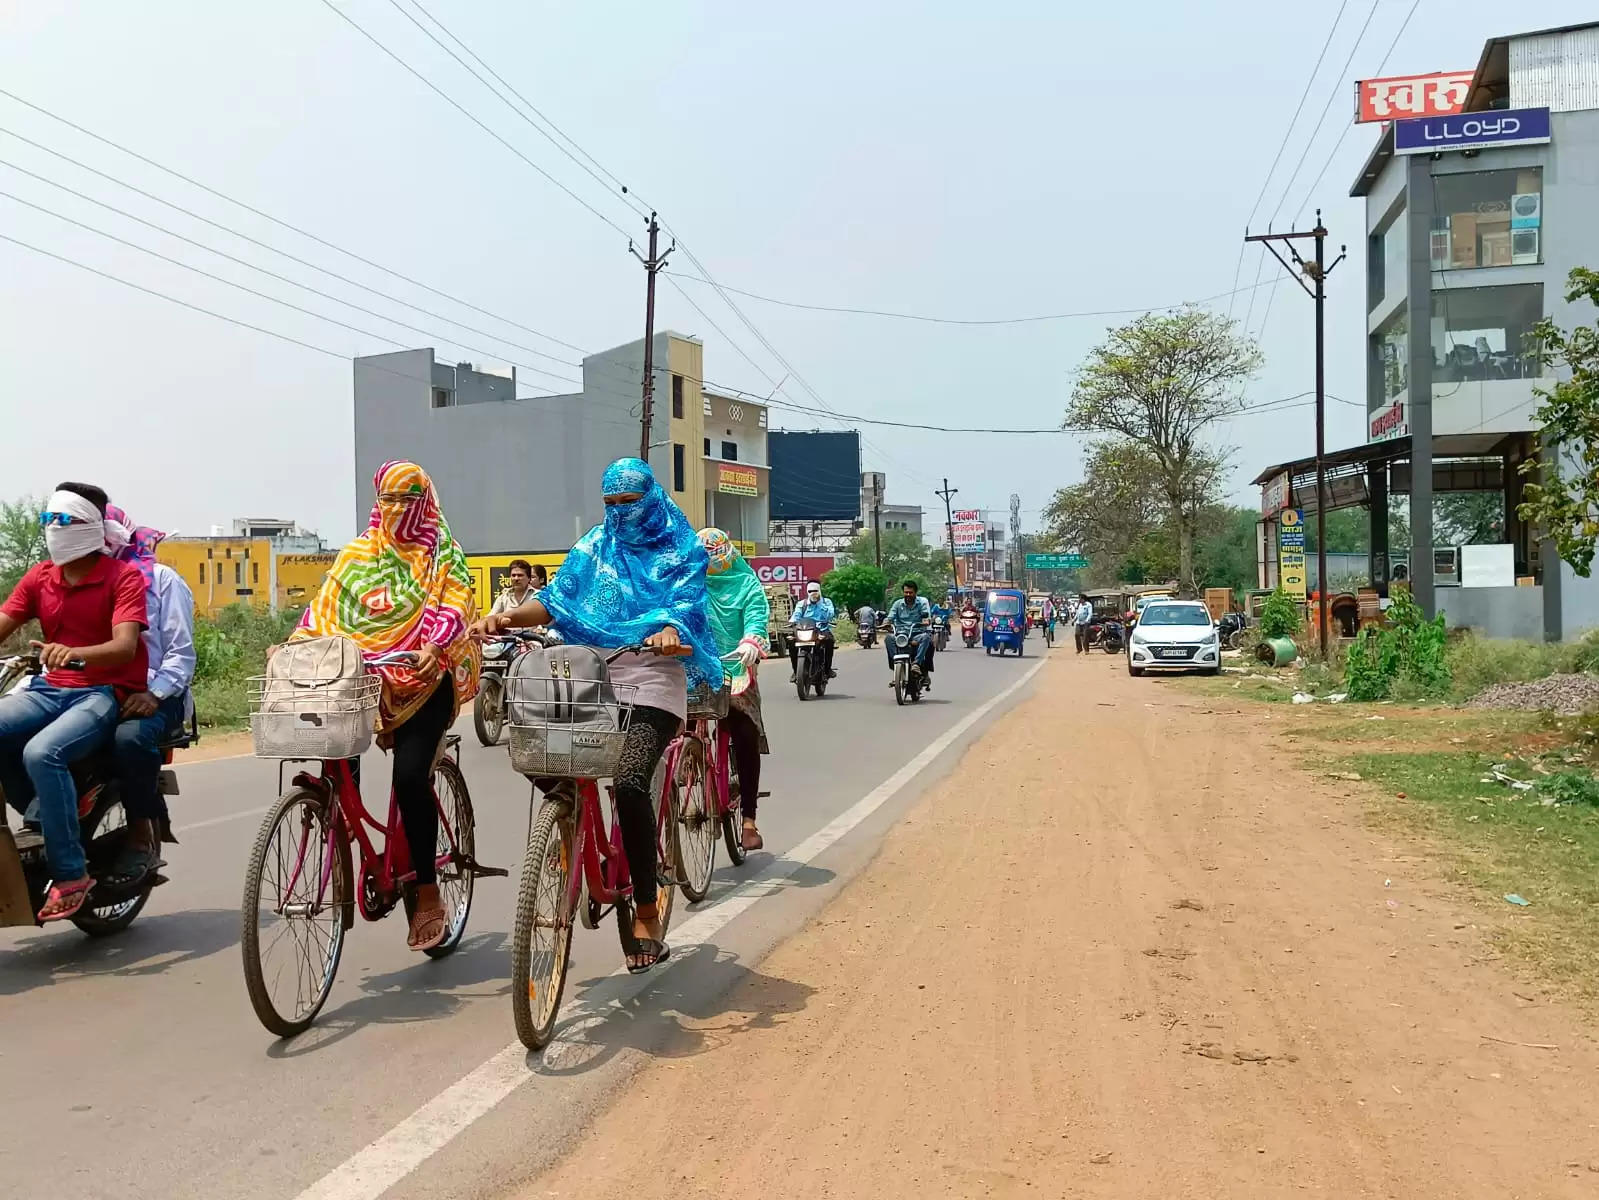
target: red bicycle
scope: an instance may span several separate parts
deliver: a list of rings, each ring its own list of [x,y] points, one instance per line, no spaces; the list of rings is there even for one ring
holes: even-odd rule
[[[356,908],[369,921],[379,920],[402,903],[409,918],[414,907],[415,871],[392,790],[386,818],[380,822],[365,805],[351,764],[370,744],[382,680],[369,673],[335,693],[327,681],[294,681],[294,695],[273,694],[283,680],[252,679],[251,721],[258,757],[280,758],[280,787],[283,762],[320,762],[320,773],[299,772],[263,821],[250,856],[242,905],[242,951],[245,980],[253,1009],[265,1028],[280,1037],[291,1037],[309,1028],[332,990],[346,931],[352,927]],[[440,820],[434,856],[446,923],[444,940],[424,952],[435,959],[453,953],[465,932],[477,876],[506,876],[506,870],[481,866],[475,859],[475,825],[470,796],[458,762],[459,736],[446,734],[430,781]],[[415,663],[416,655],[404,651],[375,659],[373,663]],[[360,875],[353,870],[352,841],[360,850]],[[381,848],[374,845],[373,834],[382,834]]]
[[[720,830],[731,864],[742,865],[747,855],[742,842],[741,809],[736,762],[731,754],[729,733],[723,722],[730,704],[730,690],[725,686],[715,694],[704,688],[690,694],[686,727],[667,749],[664,788],[671,790],[672,811],[676,814],[675,859],[680,887],[689,902],[701,902],[708,896],[714,865],[716,836]]]
[[[564,989],[574,923],[596,930],[611,908],[625,953],[631,950],[634,914],[632,884],[616,812],[614,786],[605,787],[611,813],[607,824],[598,780],[614,778],[631,719],[635,687],[572,677],[569,663],[558,684],[566,696],[584,692],[591,698],[580,706],[549,699],[547,680],[512,675],[507,685],[512,714],[510,749],[513,768],[534,781],[533,801],[543,798],[532,811],[513,930],[511,995],[517,1036],[530,1050],[542,1049],[552,1037]],[[672,912],[679,823],[667,788],[656,787],[658,902],[663,940]],[[651,649],[637,644],[609,654],[604,661]]]

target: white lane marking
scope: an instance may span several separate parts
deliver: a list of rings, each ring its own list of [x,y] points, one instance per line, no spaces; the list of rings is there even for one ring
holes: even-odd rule
[[[527,1065],[527,1050],[514,1041],[303,1191],[295,1200],[376,1200],[535,1075]],[[672,930],[674,946],[702,942],[774,890],[769,886],[792,876],[878,810],[966,732],[1023,687],[1045,665],[1042,657],[1011,685],[959,721],[867,795],[757,875],[730,890],[722,900]],[[659,971],[632,978],[620,966],[607,977],[631,981],[624,992],[592,1007],[578,1006],[579,1017],[544,1052],[558,1062],[564,1046],[570,1046],[611,1008],[648,987]]]
[[[259,817],[266,811],[265,807],[253,809],[210,818],[175,827],[173,833],[186,833],[205,828],[251,817]]]

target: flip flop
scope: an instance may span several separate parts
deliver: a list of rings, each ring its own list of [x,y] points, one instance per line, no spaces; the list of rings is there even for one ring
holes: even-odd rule
[[[629,953],[629,957],[648,957],[651,961],[641,964],[626,964],[630,974],[642,974],[669,960],[671,955],[671,948],[663,941],[651,938],[639,938],[635,936],[632,940],[634,947]]]
[[[41,924],[71,918],[83,908],[94,885],[93,880],[87,877],[82,880],[64,885],[55,884],[50,888],[44,905],[36,917]],[[50,912],[52,905],[67,905]]]
[[[764,846],[764,840],[756,827],[752,825],[747,825],[742,828],[741,837],[742,848],[747,852],[761,850]]]
[[[444,939],[448,925],[448,914],[442,905],[434,909],[423,910],[418,912],[412,922],[407,943],[410,950],[420,952],[437,947]],[[417,932],[425,929],[436,920],[437,932],[429,938],[415,941]]]

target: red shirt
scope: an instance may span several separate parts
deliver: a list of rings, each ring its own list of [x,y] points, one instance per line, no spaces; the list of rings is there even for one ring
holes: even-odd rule
[[[148,624],[145,579],[135,566],[101,555],[81,582],[70,584],[55,563],[39,563],[28,570],[0,610],[16,620],[38,619],[46,640],[71,647],[89,647],[110,641],[114,625],[136,622],[143,630]],[[148,687],[148,659],[142,636],[132,659],[121,666],[52,670],[45,675],[48,682],[63,689],[112,685],[122,697]]]

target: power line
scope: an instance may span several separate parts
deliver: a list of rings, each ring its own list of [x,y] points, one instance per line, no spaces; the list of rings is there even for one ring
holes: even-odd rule
[[[526,164],[602,222],[624,237],[628,236],[625,230],[524,154],[498,133],[373,35],[330,0],[322,0],[325,6],[347,23],[381,51],[465,116]]]
[[[66,118],[1,87],[0,94],[85,136],[275,225],[334,251],[350,259],[484,316],[490,317],[575,352],[586,353],[582,348],[469,302],[365,257],[305,229],[283,220]],[[8,130],[11,136],[137,192],[136,188],[39,143]],[[172,208],[176,206],[148,193],[139,192]],[[180,208],[184,212],[201,220],[207,220]],[[264,243],[258,243],[269,249],[276,249]],[[331,275],[324,268],[314,268]]]

